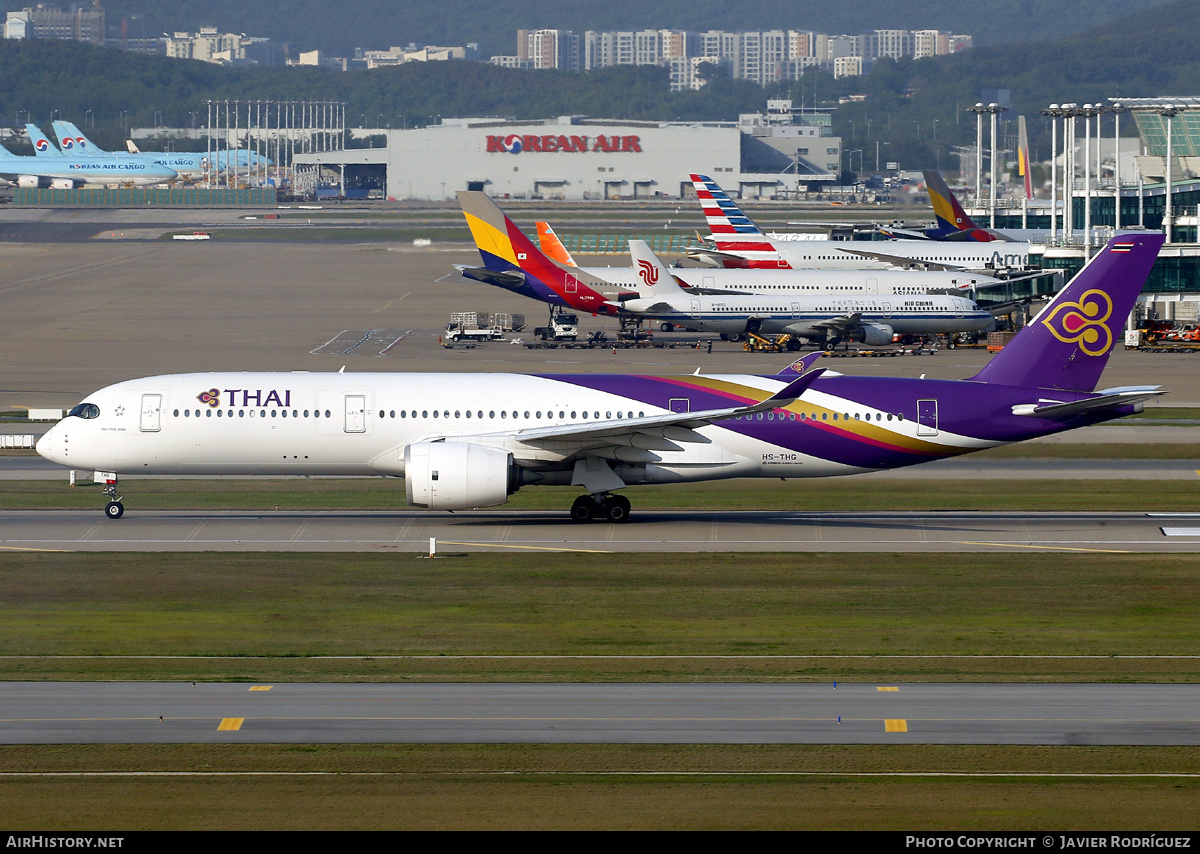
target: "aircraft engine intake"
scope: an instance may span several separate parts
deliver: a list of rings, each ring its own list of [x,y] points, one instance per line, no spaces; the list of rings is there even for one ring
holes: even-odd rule
[[[850,336],[853,340],[873,346],[891,344],[894,336],[894,331],[892,326],[884,324],[863,324],[860,328],[853,331]]]
[[[406,446],[404,453],[404,468],[408,503],[415,506],[441,510],[457,510],[493,506],[506,503],[507,499],[520,485],[520,469],[514,465],[512,454],[502,450],[464,443],[448,442],[422,442]]]

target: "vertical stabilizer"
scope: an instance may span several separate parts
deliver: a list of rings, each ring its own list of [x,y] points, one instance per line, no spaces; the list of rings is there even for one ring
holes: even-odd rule
[[[500,209],[489,196],[480,191],[457,191],[457,197],[485,267],[489,270],[504,273],[520,271],[539,298],[546,302],[592,313],[617,314],[619,309],[593,288],[610,284],[578,268],[563,268],[545,255]]]
[[[93,145],[89,139],[72,123],[60,120],[52,122],[53,130],[59,142],[64,154],[91,156],[100,156],[108,153]]]
[[[1163,233],[1127,234],[1113,238],[1071,281],[973,380],[987,383],[1088,392],[1094,390],[1114,345],[1123,338],[1124,326],[1165,239]]]
[[[26,127],[27,134],[34,149],[37,156],[61,156],[62,152],[56,147],[50,141],[40,130],[36,125],[29,123]]]
[[[719,185],[708,176],[697,174],[689,174],[709,228],[714,243],[718,252],[741,256],[748,262],[743,266],[790,269],[790,265],[777,249],[772,241],[741,210]]]
[[[1028,200],[1033,198],[1030,157],[1029,159],[1029,145],[1027,136],[1025,116],[1019,116],[1018,168],[1018,172],[1023,181],[1025,197]]]
[[[538,221],[536,225],[540,248],[549,257],[560,264],[571,267],[578,267],[574,259],[558,237],[548,222]]]
[[[686,292],[680,286],[668,268],[650,248],[644,240],[630,238],[628,242],[631,256],[638,280],[635,286],[640,298],[656,297],[666,299],[686,296]]]

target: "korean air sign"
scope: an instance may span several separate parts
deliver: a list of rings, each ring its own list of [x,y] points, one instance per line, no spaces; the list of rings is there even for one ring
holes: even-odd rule
[[[566,153],[602,152],[606,153],[623,152],[642,152],[639,135],[620,136],[599,134],[595,137],[575,135],[532,135],[511,134],[507,135],[487,135],[486,152],[518,154],[523,152]]]

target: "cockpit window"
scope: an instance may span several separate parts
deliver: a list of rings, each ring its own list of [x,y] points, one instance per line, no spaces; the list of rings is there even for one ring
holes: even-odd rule
[[[68,413],[68,417],[77,417],[85,419],[93,419],[98,417],[100,413],[98,406],[88,403],[81,403],[75,407]]]

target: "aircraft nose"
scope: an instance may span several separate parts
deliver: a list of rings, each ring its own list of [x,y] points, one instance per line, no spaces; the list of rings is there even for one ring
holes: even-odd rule
[[[35,446],[36,452],[44,458],[53,462],[59,462],[55,455],[55,448],[58,443],[56,436],[58,430],[57,426],[53,427],[40,437]]]

